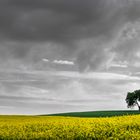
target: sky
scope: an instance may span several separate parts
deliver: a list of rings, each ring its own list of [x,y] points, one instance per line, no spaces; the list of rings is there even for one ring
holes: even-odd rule
[[[117,110],[128,109],[125,100],[127,92],[139,89],[140,81],[140,7],[140,0],[0,0],[0,114],[43,114],[65,112],[85,111],[108,110]]]

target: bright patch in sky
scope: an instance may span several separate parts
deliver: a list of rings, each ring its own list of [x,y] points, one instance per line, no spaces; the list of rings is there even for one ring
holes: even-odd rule
[[[62,64],[69,65],[74,65],[74,62],[73,61],[61,60],[54,60],[53,63],[60,64],[61,64],[64,65]]]

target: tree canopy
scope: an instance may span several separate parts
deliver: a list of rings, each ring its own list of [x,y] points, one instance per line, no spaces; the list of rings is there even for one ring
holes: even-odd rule
[[[133,92],[128,92],[127,94],[126,101],[128,108],[131,108],[137,105],[139,109],[140,112],[140,107],[139,103],[140,99],[140,90],[136,90]]]

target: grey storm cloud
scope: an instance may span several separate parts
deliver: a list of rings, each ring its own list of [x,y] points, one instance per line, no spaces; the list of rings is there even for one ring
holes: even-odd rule
[[[136,22],[126,24],[125,28],[123,29],[118,41],[115,47],[113,47],[111,51],[115,52],[116,55],[115,58],[116,61],[121,61],[123,64],[123,62],[127,63],[127,68],[132,72],[139,71],[140,63],[139,64],[140,56],[140,46],[139,48],[140,40],[140,29],[139,24],[140,26],[140,21],[136,21]]]
[[[140,8],[136,5],[133,6],[128,3],[127,0],[122,0],[126,2],[125,4],[120,0],[116,2],[108,0],[107,1],[99,0],[70,0],[72,1],[64,0],[33,0],[7,0],[5,1],[1,1],[1,7],[0,17],[1,21],[0,25],[1,33],[1,37],[6,38],[17,40],[30,41],[51,41],[62,42],[74,40],[96,36],[101,35],[106,35],[106,34],[110,35],[117,25],[119,26],[119,24],[122,18],[126,18],[126,20],[130,19],[134,19],[139,17],[139,11],[132,8]]]
[[[139,19],[140,11],[140,2],[137,0],[88,0],[39,0],[0,0],[0,40],[4,42],[5,41],[10,41],[17,43],[14,45],[3,45],[4,49],[11,54],[18,58],[25,57],[26,55],[33,46],[32,44],[30,47],[30,42],[36,43],[43,42],[52,42],[58,44],[64,44],[62,45],[58,45],[58,50],[60,47],[64,47],[66,51],[70,51],[70,55],[76,51],[76,61],[82,71],[88,67],[98,67],[98,64],[102,64],[103,61],[107,59],[104,53],[104,49],[108,46],[99,45],[95,46],[96,44],[93,46],[95,40],[101,42],[103,44],[111,40],[116,37],[118,33],[125,24],[129,22],[133,22]],[[90,46],[83,46],[82,50],[80,45],[75,45],[79,40],[83,40],[85,39],[89,39],[93,40],[93,44]]]
[[[124,100],[126,96],[126,92],[139,88],[140,50],[139,43],[140,45],[140,0],[0,0],[0,99],[0,112],[12,113],[38,113],[51,112],[76,111],[80,111],[98,109],[124,109],[126,105]],[[102,105],[100,98],[101,94],[103,96]],[[72,66],[67,64],[71,62]]]

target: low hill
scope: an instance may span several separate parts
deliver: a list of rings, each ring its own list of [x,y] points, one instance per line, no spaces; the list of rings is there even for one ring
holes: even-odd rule
[[[66,113],[52,114],[46,115],[49,116],[62,116],[77,117],[111,117],[116,116],[131,115],[135,115],[140,114],[140,111],[132,110],[131,111],[127,110],[116,110],[114,111],[98,111],[84,112],[72,112]],[[43,116],[45,116],[44,114]]]

